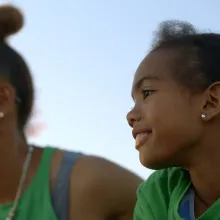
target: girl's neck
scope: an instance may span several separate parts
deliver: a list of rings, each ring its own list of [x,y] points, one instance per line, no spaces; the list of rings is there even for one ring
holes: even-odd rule
[[[209,144],[209,149],[206,151],[201,148],[201,151],[196,154],[198,155],[194,155],[194,160],[193,165],[192,165],[188,168],[193,186],[194,186],[197,196],[207,204],[207,206],[211,206],[219,197],[220,199],[220,146],[215,147],[213,148]]]

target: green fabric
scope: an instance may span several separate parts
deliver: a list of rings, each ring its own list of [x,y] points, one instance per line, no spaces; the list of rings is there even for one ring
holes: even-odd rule
[[[182,220],[178,213],[178,208],[181,200],[184,194],[191,185],[191,181],[187,172],[181,168],[170,168],[154,172],[139,188],[137,192],[137,197],[138,197],[136,205],[134,212],[134,220]],[[220,220],[220,198],[201,216],[197,220]]]
[[[30,185],[25,191],[20,199],[14,220],[58,220],[56,216],[51,203],[50,186],[49,179],[50,181],[50,175],[51,159],[55,149],[51,148],[45,148],[43,153],[39,167]],[[0,220],[5,220],[13,204],[11,203],[7,205],[0,205]]]

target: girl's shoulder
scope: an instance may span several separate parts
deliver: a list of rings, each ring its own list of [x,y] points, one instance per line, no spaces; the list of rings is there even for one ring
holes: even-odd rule
[[[174,167],[176,168],[169,168],[156,171],[153,173],[151,175],[145,182],[141,184],[137,192],[137,196],[138,198],[135,210],[135,216],[140,219],[145,218],[146,215],[150,219],[162,219],[167,216],[171,201],[173,201],[173,196],[175,195],[179,196],[180,194],[179,189],[183,190],[190,184],[190,179],[187,171],[181,168]],[[152,218],[149,217],[152,216]],[[172,195],[172,200],[171,198]]]
[[[141,184],[140,188],[139,186],[139,191],[142,191],[142,193],[146,193],[145,192],[149,193],[148,191],[156,190],[160,190],[157,192],[161,192],[161,190],[162,190],[166,197],[170,197],[170,196],[175,188],[183,184],[187,184],[190,182],[190,178],[188,172],[182,168],[176,167],[172,167],[174,168],[169,168],[160,170],[153,172],[145,182]]]

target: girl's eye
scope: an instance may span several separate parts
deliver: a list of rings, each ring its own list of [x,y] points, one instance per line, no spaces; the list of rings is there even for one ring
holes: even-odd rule
[[[153,90],[143,90],[142,92],[145,100],[145,98],[146,98],[153,93]]]

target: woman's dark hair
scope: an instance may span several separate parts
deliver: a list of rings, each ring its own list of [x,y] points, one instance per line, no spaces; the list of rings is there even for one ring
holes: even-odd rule
[[[18,104],[18,121],[19,129],[23,130],[27,122],[32,111],[33,102],[34,96],[34,91],[32,79],[30,72],[24,60],[21,55],[9,46],[6,41],[7,37],[19,31],[23,26],[24,21],[22,13],[16,8],[10,5],[4,5],[0,7],[0,78],[6,78],[9,82],[14,88],[16,92],[16,100],[15,100]]]
[[[166,21],[161,23],[157,32],[155,32],[155,38],[153,42],[152,51],[160,49],[170,49],[175,51],[175,67],[176,69],[174,77],[181,83],[193,90],[204,90],[214,82],[220,81],[220,34],[212,33],[202,33],[196,30],[196,28],[188,22],[178,21]]]

